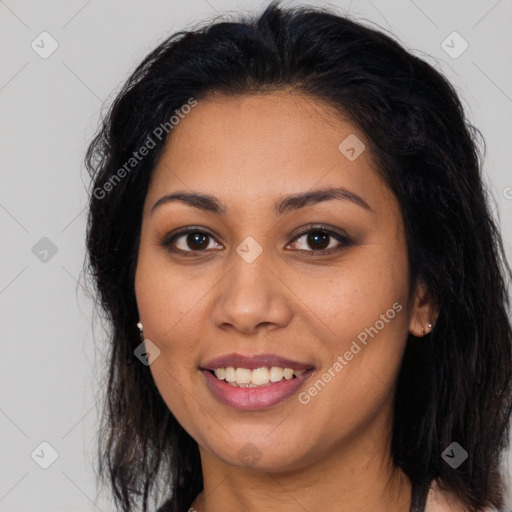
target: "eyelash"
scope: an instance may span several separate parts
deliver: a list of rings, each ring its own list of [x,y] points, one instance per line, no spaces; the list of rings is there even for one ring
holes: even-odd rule
[[[314,233],[315,234],[321,233],[337,240],[341,245],[334,248],[319,250],[307,250],[297,249],[296,251],[308,253],[308,258],[312,255],[317,255],[324,256],[333,254],[351,245],[352,241],[347,235],[334,231],[324,226],[308,225],[306,229],[297,234],[293,240],[287,246],[295,242],[305,235]],[[178,238],[191,233],[205,235],[215,240],[215,237],[210,233],[198,227],[192,226],[166,237],[161,244],[165,248],[172,253],[179,253],[184,256],[189,257],[195,256],[194,253],[202,253],[207,251],[207,249],[189,250],[176,249],[173,245]]]

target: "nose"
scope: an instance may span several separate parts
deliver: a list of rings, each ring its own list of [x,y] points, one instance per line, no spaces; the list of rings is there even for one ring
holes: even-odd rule
[[[290,289],[280,281],[264,251],[256,260],[249,263],[236,253],[233,254],[231,269],[224,278],[216,289],[217,295],[213,306],[212,317],[216,326],[225,330],[230,329],[246,334],[253,334],[261,330],[271,330],[286,326],[291,320],[293,316],[292,302]]]

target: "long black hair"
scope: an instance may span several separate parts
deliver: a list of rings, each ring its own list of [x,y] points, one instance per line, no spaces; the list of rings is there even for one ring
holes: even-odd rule
[[[440,314],[432,332],[420,341],[409,334],[396,392],[391,448],[394,463],[406,473],[414,486],[426,489],[433,481],[456,494],[472,512],[487,506],[503,507],[505,490],[500,465],[507,443],[512,401],[512,338],[507,287],[511,273],[481,173],[485,147],[482,135],[468,121],[456,91],[441,73],[403,48],[392,37],[329,9],[302,6],[286,8],[273,1],[259,16],[244,15],[233,21],[217,21],[171,35],[140,63],[113,102],[87,152],[86,165],[92,178],[87,231],[87,258],[84,265],[94,284],[98,302],[110,325],[108,373],[105,384],[105,402],[99,439],[99,477],[111,486],[116,503],[128,512],[141,503],[145,512],[156,491],[166,493],[173,510],[186,510],[203,487],[198,446],[172,415],[157,390],[148,367],[136,360],[132,351],[140,342],[136,324],[138,317],[134,286],[143,205],[152,171],[171,132],[168,121],[185,106],[214,92],[233,95],[290,88],[332,105],[364,133],[380,175],[398,198],[405,224],[411,283],[424,282]],[[453,469],[441,455],[455,441],[468,453],[467,461]],[[139,149],[147,145],[150,137],[152,148],[142,159]]]

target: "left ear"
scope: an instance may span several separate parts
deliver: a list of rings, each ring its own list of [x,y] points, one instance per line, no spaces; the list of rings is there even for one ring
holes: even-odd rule
[[[414,293],[414,300],[409,327],[409,332],[416,337],[421,337],[431,332],[434,327],[438,317],[439,311],[434,303],[427,287],[422,280],[419,280]]]

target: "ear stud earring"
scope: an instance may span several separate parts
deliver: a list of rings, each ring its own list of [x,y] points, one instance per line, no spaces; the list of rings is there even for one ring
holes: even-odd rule
[[[429,322],[427,326],[429,330],[432,329],[432,324],[430,323]],[[426,333],[425,327],[423,327],[422,330],[422,335],[425,335]]]
[[[140,332],[140,337],[141,341],[144,341],[143,330],[143,326],[141,322],[139,320],[136,325]]]

